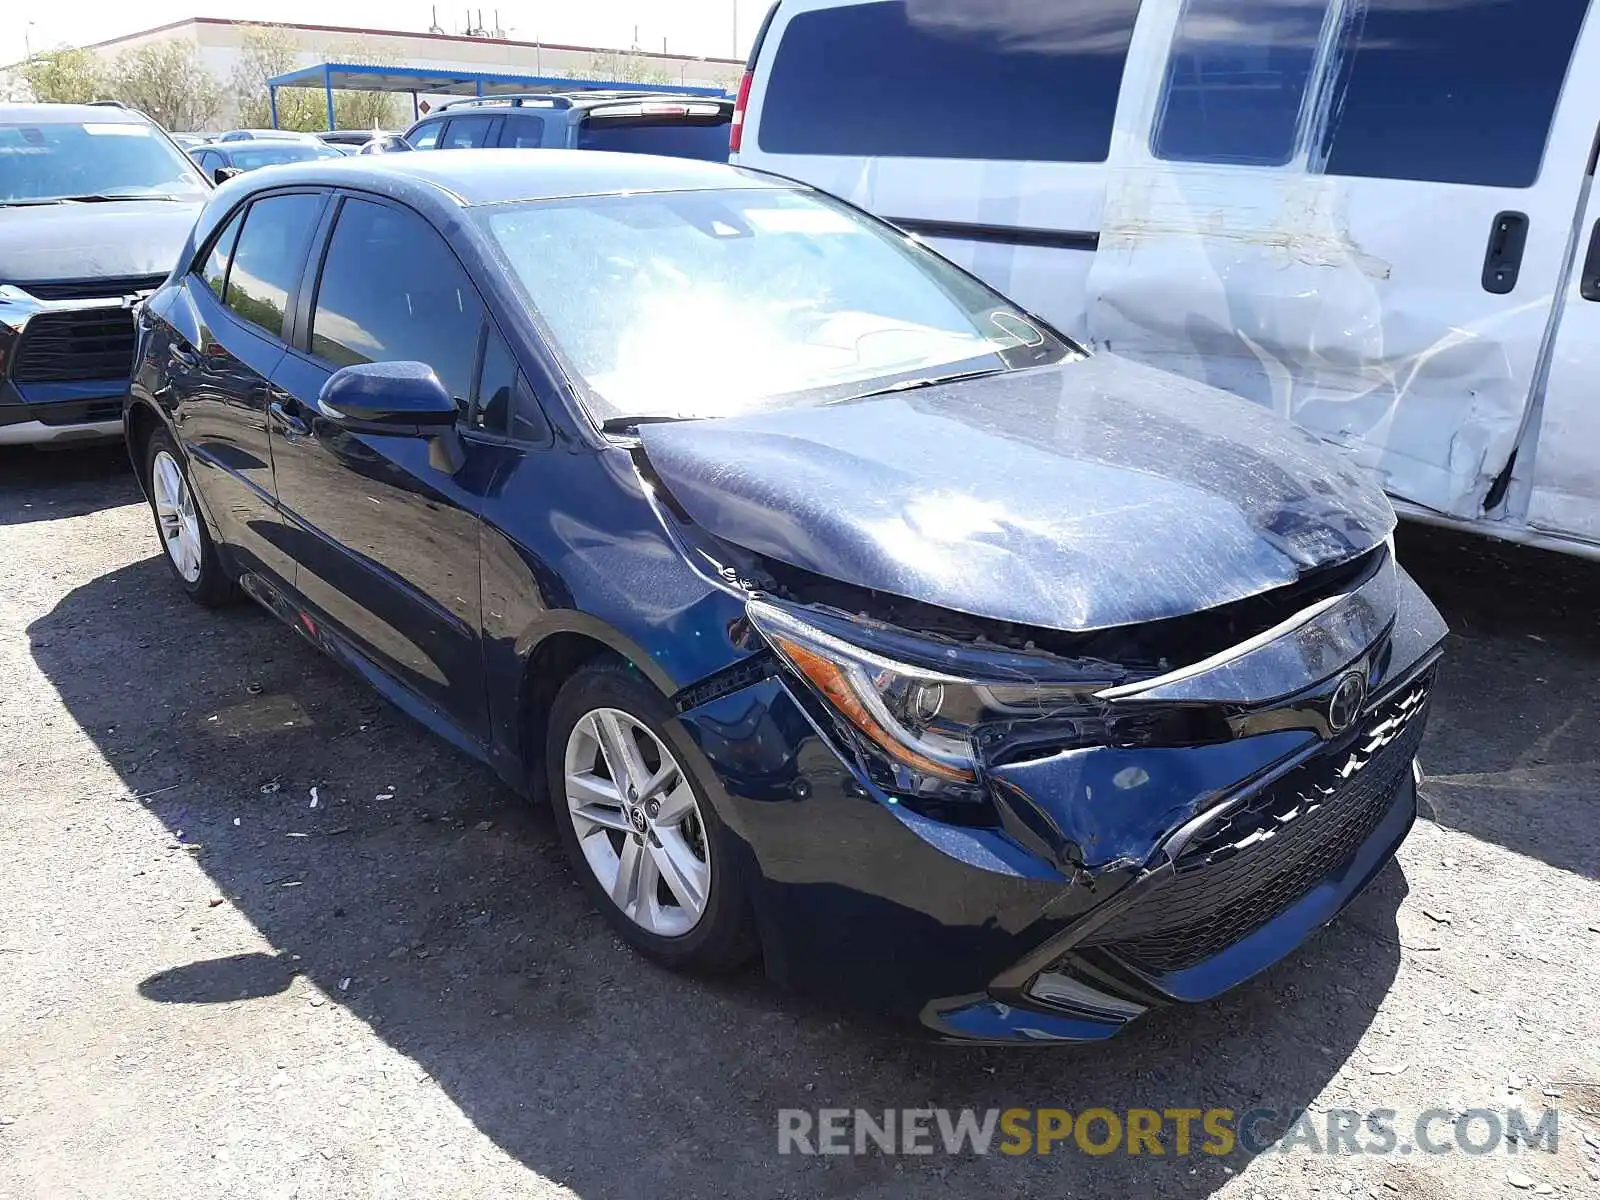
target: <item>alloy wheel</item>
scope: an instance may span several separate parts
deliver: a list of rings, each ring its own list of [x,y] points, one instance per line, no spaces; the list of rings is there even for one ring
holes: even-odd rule
[[[151,471],[152,497],[161,539],[170,559],[181,577],[192,585],[200,578],[202,566],[202,547],[198,519],[192,495],[181,467],[167,450],[159,450],[153,458]]]
[[[678,937],[690,931],[703,916],[710,890],[712,864],[703,820],[693,791],[682,768],[662,741],[641,722],[620,709],[600,708],[589,711],[574,726],[567,740],[564,769],[566,799],[578,844],[590,869],[618,908],[642,929],[662,937]]]

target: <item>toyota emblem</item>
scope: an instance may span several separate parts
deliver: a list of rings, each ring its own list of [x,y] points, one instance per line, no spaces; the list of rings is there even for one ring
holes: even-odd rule
[[[1333,733],[1340,733],[1350,727],[1360,714],[1366,698],[1367,688],[1365,674],[1354,671],[1346,674],[1339,682],[1328,701],[1328,723]]]

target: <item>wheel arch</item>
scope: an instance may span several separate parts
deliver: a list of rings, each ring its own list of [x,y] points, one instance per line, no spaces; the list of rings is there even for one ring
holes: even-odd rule
[[[516,709],[520,753],[529,789],[535,800],[546,798],[544,751],[552,706],[562,686],[588,663],[607,657],[623,662],[652,684],[667,701],[679,690],[674,680],[634,641],[601,620],[575,610],[548,614],[535,631],[519,640],[518,657],[521,665]]]
[[[165,420],[152,404],[147,401],[136,398],[130,401],[124,413],[124,426],[127,449],[139,486],[147,497],[149,492],[147,473],[148,447],[149,439],[156,431],[165,427]]]

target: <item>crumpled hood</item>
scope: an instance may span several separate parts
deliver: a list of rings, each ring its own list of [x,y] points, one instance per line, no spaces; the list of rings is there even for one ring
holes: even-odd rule
[[[1384,493],[1342,456],[1264,410],[1199,383],[1099,354],[1083,361],[882,397],[767,414],[641,426],[643,448],[661,482],[695,522],[724,540],[820,575],[982,617],[1077,632],[1188,614],[1292,583],[1305,570],[1351,559],[1383,541],[1396,521]]]
[[[204,201],[188,202],[151,201],[48,205],[0,208],[0,284],[164,274],[171,270]]]

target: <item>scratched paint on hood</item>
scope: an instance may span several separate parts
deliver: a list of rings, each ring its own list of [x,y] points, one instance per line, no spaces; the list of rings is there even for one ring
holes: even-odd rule
[[[1383,492],[1342,456],[1257,408],[1190,380],[1103,355],[1073,363],[893,395],[750,416],[643,426],[640,434],[653,469],[693,520],[727,541],[823,576],[977,616],[1069,631],[1084,631],[1196,612],[1289,584],[1308,569],[1346,561],[1382,542],[1394,525]]]

